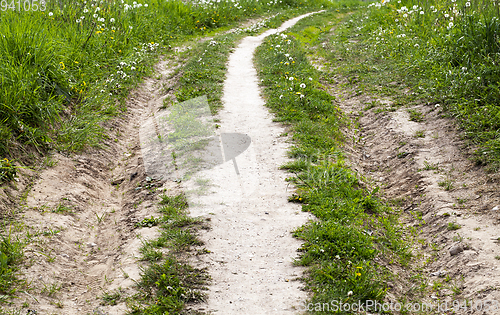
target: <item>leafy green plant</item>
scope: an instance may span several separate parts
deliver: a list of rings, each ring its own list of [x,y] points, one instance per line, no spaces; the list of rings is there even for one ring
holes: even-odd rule
[[[443,180],[438,182],[438,186],[443,188],[444,190],[448,191],[453,189],[454,188],[453,183],[454,182],[450,179],[445,179]]]
[[[17,173],[16,167],[13,163],[13,161],[11,161],[6,158],[2,159],[4,160],[0,160],[0,183],[13,180]]]
[[[455,222],[449,222],[447,226],[447,229],[451,231],[453,230],[457,230],[461,228],[461,225]]]
[[[10,232],[7,236],[4,235],[0,235],[0,295],[4,296],[13,294],[16,290],[15,285],[18,281],[17,274],[18,264],[21,260],[23,256],[22,250],[23,246],[19,240],[14,240]],[[3,300],[3,296],[0,300]]]
[[[159,218],[156,218],[152,216],[149,218],[145,218],[141,221],[135,224],[136,227],[152,227],[157,225],[161,222]]]
[[[121,288],[113,292],[111,292],[105,291],[101,297],[99,298],[102,300],[101,305],[115,305],[121,300],[122,296]]]
[[[408,112],[410,116],[410,121],[418,122],[422,122],[424,119],[424,115],[420,111],[413,109],[408,109]]]
[[[418,138],[425,138],[425,132],[424,130],[420,130],[415,132],[415,136],[413,137]]]

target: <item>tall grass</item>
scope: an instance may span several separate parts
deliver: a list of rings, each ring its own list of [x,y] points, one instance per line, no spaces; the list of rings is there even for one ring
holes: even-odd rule
[[[397,62],[400,71],[407,74],[407,79],[415,88],[415,92],[435,103],[441,104],[459,122],[465,136],[477,147],[477,161],[489,163],[495,171],[500,165],[500,2],[496,0],[492,1],[472,0],[441,1],[437,0],[422,1],[414,0],[386,1],[371,3],[371,8],[366,14],[369,22],[354,22],[368,34],[367,39],[380,57],[391,58]]]
[[[7,236],[0,235],[0,303],[5,301],[10,294],[14,294],[16,290],[14,284],[18,282],[17,275],[19,262],[22,258],[22,244],[19,240],[15,240],[9,232]]]

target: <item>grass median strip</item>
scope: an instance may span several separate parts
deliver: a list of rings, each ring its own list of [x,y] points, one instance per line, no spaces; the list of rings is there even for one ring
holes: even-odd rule
[[[288,179],[297,189],[289,201],[303,203],[303,210],[312,213],[319,219],[296,230],[294,235],[304,241],[298,264],[310,267],[306,281],[308,288],[314,292],[311,303],[329,303],[334,300],[355,303],[359,301],[383,301],[388,288],[386,281],[395,277],[386,266],[393,264],[407,264],[411,256],[410,248],[403,235],[402,227],[398,221],[398,213],[385,204],[377,195],[378,187],[369,187],[363,177],[350,169],[342,149],[344,139],[343,129],[351,127],[351,123],[336,105],[335,97],[326,92],[321,82],[325,82],[321,72],[317,71],[309,62],[303,46],[304,39],[314,40],[314,33],[320,34],[329,30],[314,27],[314,21],[327,18],[335,21],[337,12],[302,20],[287,34],[271,35],[257,51],[256,61],[268,106],[276,116],[276,120],[285,124],[290,128],[294,145],[289,155],[296,160],[282,167],[295,174]]]
[[[148,218],[138,223],[138,226],[149,226],[159,225],[162,233],[158,239],[144,242],[141,251],[142,255],[141,260],[146,261],[148,265],[143,270],[141,278],[137,285],[138,293],[127,301],[132,314],[178,314],[183,312],[185,304],[199,301],[203,299],[203,291],[210,278],[206,271],[191,267],[182,257],[192,251],[194,247],[202,245],[196,236],[197,229],[206,227],[203,220],[187,217],[188,202],[183,194],[174,196],[162,195],[159,204],[161,217],[155,220]],[[114,295],[109,293],[104,299]]]

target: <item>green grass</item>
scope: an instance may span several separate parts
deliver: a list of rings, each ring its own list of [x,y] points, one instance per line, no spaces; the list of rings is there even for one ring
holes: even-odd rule
[[[461,225],[455,222],[449,222],[447,226],[447,229],[451,231],[460,229],[461,227]]]
[[[18,240],[14,240],[10,232],[6,235],[0,235],[0,303],[6,302],[11,294],[12,296],[16,291],[17,286],[15,285],[19,282],[17,275],[19,267],[18,266],[23,257],[22,252],[23,244]]]
[[[175,94],[178,102],[183,102],[201,96],[207,95],[207,99],[213,114],[222,107],[222,100],[221,102],[223,84],[226,72],[226,62],[228,58],[230,50],[234,47],[235,43],[242,36],[238,34],[233,33],[226,35],[218,36],[211,40],[201,44],[196,47],[194,53],[194,57],[190,58],[183,68],[183,73],[177,90]]]
[[[200,3],[175,0],[142,2],[138,4],[114,2],[97,3],[92,1],[81,3],[64,0],[48,3],[44,11],[31,12],[2,11],[0,18],[0,54],[5,57],[0,60],[0,183],[11,181],[16,176],[19,165],[29,165],[52,150],[68,152],[80,151],[89,146],[101,146],[102,140],[108,137],[106,125],[109,120],[127,110],[124,104],[129,91],[145,76],[152,74],[152,67],[160,54],[173,54],[172,47],[205,36],[212,36],[236,26],[238,21],[263,16],[272,16],[255,27],[240,29],[199,44],[187,54],[187,64],[181,69],[182,73],[175,95],[178,100],[186,100],[199,95],[207,95],[213,113],[221,106],[221,94],[227,56],[237,40],[245,34],[255,34],[267,27],[275,27],[284,20],[303,12],[320,8],[330,3],[322,0],[242,1],[236,3],[225,1]],[[145,244],[143,252],[144,260],[154,262],[165,260],[157,246],[171,246],[174,251],[181,251],[200,243],[187,227],[199,224],[187,217],[179,218],[169,225],[156,245]],[[7,264],[0,275],[1,290],[7,294],[14,293],[16,262],[20,261],[17,251],[5,251]],[[66,214],[73,213],[73,209],[61,204],[51,211]],[[138,225],[144,226],[163,224],[161,220],[145,220]],[[169,256],[171,265],[184,268],[182,264]],[[95,214],[98,223],[105,222],[105,214]]]
[[[122,294],[121,290],[117,290],[113,292],[104,292],[102,296],[100,297],[101,299],[102,300],[101,305],[116,305],[122,298]]]
[[[427,170],[439,170],[439,163],[429,163],[428,161],[424,161],[423,164],[424,164],[424,168],[422,169]]]
[[[359,34],[360,43],[355,50],[361,46],[367,50],[361,54],[369,59],[382,61],[382,66],[394,69],[410,88],[411,92],[406,98],[425,102],[433,106],[438,103],[448,116],[455,118],[461,129],[461,133],[477,148],[475,157],[478,163],[488,163],[491,170],[496,171],[500,165],[500,102],[498,97],[500,90],[500,33],[499,6],[493,3],[475,0],[439,1],[403,0],[399,2],[386,2],[386,5],[376,5],[367,10],[362,10],[354,16],[350,25],[346,25],[346,33],[351,35]],[[389,75],[387,80],[395,80],[395,75]]]
[[[346,165],[344,154],[341,148],[345,140],[342,130],[352,124],[336,105],[336,98],[326,92],[323,83],[329,79],[311,66],[306,56],[307,47],[313,51],[321,38],[329,34],[329,30],[345,15],[334,11],[311,18],[300,21],[287,35],[281,34],[271,36],[257,49],[256,58],[259,75],[262,80],[268,106],[276,115],[276,120],[288,125],[292,132],[294,145],[288,154],[296,160],[283,166],[295,175],[287,179],[299,189],[288,200],[303,204],[302,209],[315,215],[319,219],[296,230],[294,235],[304,241],[297,264],[309,266],[309,275],[306,280],[307,286],[314,294],[310,303],[328,303],[333,300],[365,301],[370,300],[382,301],[388,289],[384,282],[392,275],[378,262],[406,264],[410,255],[397,214],[378,197],[378,188],[370,189],[361,183],[363,179]]]
[[[489,2],[474,0],[440,1],[402,0],[398,1],[379,1],[355,12],[347,19],[336,27],[334,34],[324,38],[316,54],[324,58],[334,74],[343,76],[342,84],[350,89],[350,94],[357,95],[367,93],[375,94],[380,97],[391,97],[395,103],[387,110],[394,110],[402,106],[408,106],[411,119],[418,122],[425,118],[411,107],[415,105],[428,104],[430,110],[441,110],[442,114],[454,118],[462,135],[475,150],[475,158],[478,163],[487,163],[490,170],[496,171],[500,165],[500,117],[499,113],[500,69],[500,35],[499,6]]]
[[[408,111],[409,115],[409,119],[410,121],[419,122],[423,122],[424,120],[424,115],[420,111],[413,109],[409,109]]]
[[[453,183],[454,182],[450,179],[445,179],[443,180],[438,182],[438,186],[443,188],[444,190],[449,191],[453,189],[454,188]]]
[[[17,173],[16,167],[13,162],[14,161],[11,161],[6,158],[2,159],[4,160],[0,160],[0,183],[7,182],[13,180]]]
[[[132,314],[178,314],[182,312],[186,303],[201,301],[204,297],[203,291],[205,285],[209,282],[209,277],[206,271],[198,269],[192,267],[181,258],[192,251],[193,247],[203,245],[196,237],[196,230],[201,228],[203,221],[186,216],[188,204],[184,195],[171,196],[163,195],[160,202],[162,216],[159,220],[161,224],[161,235],[158,239],[145,242],[141,248],[142,260],[147,261],[148,265],[144,268],[140,279],[137,284],[138,294],[127,300]],[[116,297],[112,294],[108,294],[102,297],[104,303],[115,303],[120,296]],[[161,251],[162,247],[168,249],[168,254],[163,255]]]

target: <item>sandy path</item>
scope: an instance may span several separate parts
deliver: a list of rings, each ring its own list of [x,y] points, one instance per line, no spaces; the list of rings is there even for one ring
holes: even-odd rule
[[[268,35],[283,31],[310,14],[306,14],[288,21],[278,29],[270,30],[260,36],[244,38],[229,59],[227,79],[224,84],[224,109],[219,112],[220,133],[239,133],[248,135],[252,141],[250,147],[236,158],[239,175],[230,161],[203,173],[203,177],[211,180],[212,188],[209,195],[202,198],[204,206],[192,207],[191,212],[193,216],[205,215],[212,219],[212,229],[201,236],[211,254],[201,256],[202,265],[208,263],[213,282],[209,290],[207,305],[202,305],[203,309],[220,314],[296,314],[308,295],[300,289],[303,284],[293,280],[302,275],[303,269],[293,266],[292,262],[301,243],[292,237],[290,232],[305,223],[310,216],[300,211],[300,206],[286,202],[291,190],[284,181],[288,174],[278,169],[286,160],[287,144],[284,137],[278,136],[285,131],[279,124],[272,122],[272,117],[264,106],[265,102],[260,95],[257,74],[253,64],[253,55],[255,50]]]

